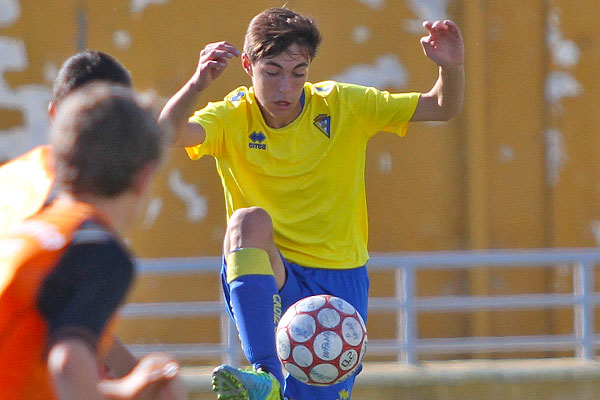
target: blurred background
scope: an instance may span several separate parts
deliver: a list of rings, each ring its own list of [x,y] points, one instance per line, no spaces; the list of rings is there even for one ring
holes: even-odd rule
[[[323,35],[323,43],[310,69],[309,81],[332,79],[397,91],[428,91],[437,78],[437,67],[423,55],[418,39],[425,34],[421,21],[451,18],[460,26],[465,40],[467,85],[465,106],[462,115],[449,123],[413,123],[404,138],[382,132],[369,143],[366,174],[370,223],[370,250],[376,253],[419,251],[595,247],[600,243],[600,80],[600,37],[597,31],[600,2],[593,0],[542,0],[520,1],[478,0],[289,0],[286,6],[315,17]],[[241,48],[247,24],[254,15],[266,8],[283,5],[284,0],[220,1],[175,0],[0,0],[0,161],[7,160],[45,142],[48,125],[46,110],[54,78],[61,64],[75,52],[88,48],[106,51],[126,66],[132,74],[135,90],[155,94],[164,103],[194,72],[200,50],[209,42],[226,40]],[[157,181],[142,222],[127,236],[136,253],[143,258],[220,256],[225,223],[223,194],[212,158],[190,161],[182,149],[175,149]],[[572,269],[561,265],[546,269],[420,271],[417,276],[419,296],[560,293],[572,292]],[[420,337],[442,336],[556,334],[573,332],[573,315],[570,309],[420,314],[418,333]],[[217,337],[218,317],[180,319],[177,326],[157,318],[120,322],[119,333],[129,343],[210,341]],[[218,264],[213,275],[141,277],[130,300],[137,302],[218,300]],[[208,101],[221,99],[234,87],[251,84],[237,58],[204,94],[199,108]],[[389,321],[395,314],[374,314],[368,320],[371,338],[393,337],[398,333]],[[372,273],[372,296],[391,295],[396,289],[387,271]]]

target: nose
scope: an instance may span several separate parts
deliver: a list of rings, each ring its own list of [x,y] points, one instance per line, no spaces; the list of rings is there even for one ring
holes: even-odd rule
[[[279,84],[279,91],[282,93],[286,93],[290,91],[291,87],[291,81],[289,77],[287,76],[283,76],[280,81]]]

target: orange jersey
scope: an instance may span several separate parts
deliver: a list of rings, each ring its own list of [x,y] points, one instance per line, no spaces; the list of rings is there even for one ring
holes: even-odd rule
[[[51,147],[46,145],[38,147],[0,166],[0,212],[0,231],[6,230],[37,212],[46,202],[54,182],[54,174],[52,166],[52,152]]]
[[[74,316],[71,322],[60,322],[70,316],[60,312],[70,300],[64,300],[72,290],[65,283],[64,272],[59,280],[56,272],[65,258],[74,236],[86,221],[95,220],[106,226],[101,215],[89,204],[65,200],[57,201],[0,238],[0,391],[2,399],[27,400],[55,399],[46,365],[46,355],[53,326],[68,327],[73,330],[82,330],[76,321],[80,317]],[[70,269],[69,275],[79,275],[85,266],[80,265]],[[94,346],[106,332],[104,324],[102,334],[95,338]],[[65,280],[70,284],[72,277]],[[111,305],[111,313],[115,308]],[[64,335],[65,329],[60,332]]]

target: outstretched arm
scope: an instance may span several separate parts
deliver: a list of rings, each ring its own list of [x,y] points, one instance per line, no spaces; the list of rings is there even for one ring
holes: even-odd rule
[[[95,355],[87,343],[76,338],[67,338],[54,344],[49,351],[47,365],[59,400],[77,400],[81,399],[100,400],[145,400],[149,399],[162,400],[184,400],[186,396],[185,390],[178,376],[178,364],[171,357],[161,354],[151,354],[143,358],[130,373],[121,379],[101,381],[97,373],[98,363]]]
[[[138,360],[117,337],[114,337],[112,343],[104,360],[105,365],[108,367],[113,378],[120,378],[126,375],[134,368],[138,361]]]
[[[201,51],[197,68],[195,72],[185,85],[169,100],[161,112],[158,120],[159,124],[173,127],[175,134],[172,143],[177,146],[194,146],[203,143],[205,136],[205,132],[201,125],[188,122],[188,118],[194,111],[202,91],[208,87],[214,80],[220,76],[226,67],[230,58],[240,56],[240,51],[231,44],[224,41],[209,44]]]
[[[49,352],[47,361],[49,374],[52,379],[58,400],[74,400],[84,398],[92,400],[104,400],[105,398],[99,390],[97,385],[99,381],[97,370],[97,362],[94,355],[90,350],[88,344],[80,340],[74,339],[68,339],[59,342],[52,346]]]
[[[461,33],[457,25],[449,20],[432,22],[426,21],[422,24],[428,31],[428,35],[420,39],[425,55],[436,63],[439,68],[438,79],[430,91],[422,94],[411,121],[446,121],[456,116],[461,112],[463,103],[465,83],[464,70],[464,44]]]

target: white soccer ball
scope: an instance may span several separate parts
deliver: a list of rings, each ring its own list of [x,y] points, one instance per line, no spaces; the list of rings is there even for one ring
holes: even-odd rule
[[[343,381],[352,375],[359,367],[365,354],[367,339],[366,327],[362,318],[353,306],[344,300],[330,295],[316,295],[299,300],[284,313],[277,327],[276,338],[277,353],[285,369],[293,376],[300,381],[311,385],[322,386],[329,386]]]

